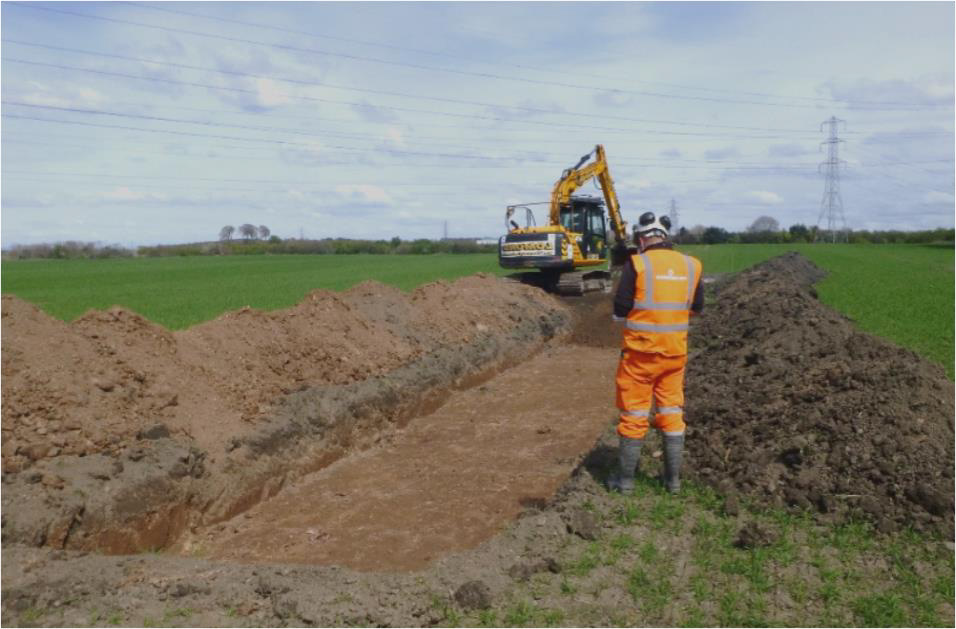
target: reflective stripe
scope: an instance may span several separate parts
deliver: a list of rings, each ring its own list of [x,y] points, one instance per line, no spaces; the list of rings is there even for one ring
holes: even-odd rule
[[[647,310],[673,310],[673,311],[688,310],[686,302],[664,302],[642,301],[635,300],[633,307],[634,309]]]
[[[652,272],[652,266],[649,259],[645,253],[640,254],[644,267],[644,282],[645,298],[643,301],[635,299],[633,303],[633,308],[643,310],[655,310],[678,311],[687,309],[689,302],[656,302],[653,298],[653,282],[649,284],[646,278],[650,276]],[[690,264],[689,258],[687,263]]]
[[[641,410],[635,411],[621,410],[621,414],[630,416],[639,417],[649,417],[649,410]]]
[[[631,330],[640,331],[662,333],[687,331],[689,328],[689,324],[658,324],[629,321],[626,322],[626,327]]]
[[[678,406],[672,406],[668,407],[659,407],[657,410],[657,414],[673,414],[682,413],[682,407]]]
[[[695,268],[690,257],[685,255],[684,257],[687,265],[688,287],[686,306],[689,310],[692,304],[694,295],[693,294],[695,283]]]
[[[668,436],[680,436],[684,435],[684,431],[674,432],[665,431],[661,431],[663,435]]]

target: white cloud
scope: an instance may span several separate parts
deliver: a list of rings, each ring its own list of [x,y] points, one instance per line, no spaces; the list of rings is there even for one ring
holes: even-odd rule
[[[745,194],[746,199],[752,202],[765,205],[778,205],[783,203],[783,198],[775,192],[767,191],[751,191]]]
[[[390,110],[381,108],[364,101],[359,104],[351,105],[351,110],[360,116],[364,120],[368,122],[392,122],[397,120],[397,116]]]
[[[36,81],[31,81],[28,86],[24,88],[22,93],[18,95],[14,94],[12,99],[35,105],[69,108],[93,108],[100,107],[107,99],[105,95],[91,87],[69,83],[44,83]]]
[[[168,198],[163,194],[137,191],[125,186],[120,186],[103,194],[102,198],[106,200],[124,202],[148,200],[162,200]]]
[[[627,191],[639,191],[649,189],[655,185],[654,181],[644,178],[630,180],[623,185],[615,184],[615,186]]]
[[[816,145],[792,143],[783,143],[779,144],[773,144],[768,147],[768,157],[793,157],[811,154],[816,154]]]
[[[927,192],[923,196],[922,201],[927,204],[946,203],[953,204],[954,194],[953,192],[944,192],[932,190]]]
[[[737,147],[730,146],[728,147],[724,147],[706,150],[704,153],[705,158],[709,160],[724,160],[731,158],[739,157],[740,153]]]
[[[362,202],[379,203],[392,203],[392,198],[382,187],[366,184],[343,184],[335,186],[335,191],[341,196],[349,200]]]
[[[637,103],[637,97],[633,94],[626,93],[621,91],[610,90],[595,93],[593,97],[593,102],[597,105],[605,105],[615,107],[629,106]]]
[[[273,108],[290,103],[290,99],[287,93],[273,80],[266,78],[255,78],[256,98],[259,105],[265,108]]]
[[[394,127],[388,127],[385,131],[385,139],[388,146],[400,148],[404,148],[407,146],[404,133],[398,128]]]
[[[953,82],[929,78],[909,80],[894,79],[880,80],[862,78],[856,80],[839,82],[831,80],[824,84],[824,88],[832,97],[846,102],[854,109],[868,109],[880,104],[884,106],[897,106],[903,108],[910,108],[914,106],[937,106],[952,105],[954,97]]]

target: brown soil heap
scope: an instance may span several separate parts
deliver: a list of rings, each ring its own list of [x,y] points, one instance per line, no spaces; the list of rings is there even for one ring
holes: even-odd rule
[[[799,254],[786,254],[741,273],[719,287],[717,298],[694,324],[686,390],[689,430],[687,439],[689,471],[726,493],[740,493],[760,503],[811,509],[836,520],[863,516],[885,531],[907,526],[953,535],[954,388],[942,369],[911,352],[859,331],[851,321],[818,302],[811,284],[824,274]]]
[[[59,322],[19,298],[3,296],[2,320],[3,541],[121,553],[168,546],[186,529],[227,519],[277,492],[284,484],[384,438],[415,416],[436,408],[454,391],[529,357],[553,336],[567,332],[572,316],[556,299],[536,289],[483,274],[454,281],[427,284],[409,294],[369,281],[341,294],[317,290],[291,309],[265,313],[246,308],[181,332],[171,332],[123,308],[91,312],[70,323]]]
[[[451,283],[435,282],[421,287],[410,294],[373,282],[365,282],[342,294],[318,289],[293,308],[268,313],[245,308],[183,331],[173,332],[121,307],[87,313],[70,324],[51,318],[34,306],[11,295],[2,297],[2,387],[3,471],[20,471],[36,460],[65,455],[115,454],[142,432],[159,423],[203,450],[219,450],[230,439],[250,431],[284,395],[319,384],[346,385],[385,374],[441,348],[453,348],[481,342],[483,338],[518,329],[523,321],[549,338],[559,323],[550,319],[557,302],[538,290],[486,276],[474,276]]]

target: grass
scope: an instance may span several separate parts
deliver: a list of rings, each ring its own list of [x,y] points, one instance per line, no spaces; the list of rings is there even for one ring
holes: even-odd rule
[[[654,509],[663,503],[658,481],[642,477],[634,496],[608,495],[605,500],[589,500],[590,507],[604,519],[602,534],[596,542],[574,539],[563,547],[558,561],[564,568],[560,574],[537,574],[534,584],[519,583],[490,610],[458,618],[463,625],[540,626],[559,624],[570,626],[697,626],[951,626],[953,621],[954,557],[936,538],[907,531],[879,535],[868,523],[852,522],[840,525],[821,525],[805,514],[746,505],[739,517],[726,516],[711,490],[688,482],[680,495],[666,497],[681,509],[673,509],[669,527],[655,527]],[[775,532],[775,541],[766,546],[746,549],[734,546],[737,531],[745,520]],[[617,591],[628,601],[602,606],[600,600],[622,600],[615,595],[598,598]]]
[[[407,291],[427,282],[485,272],[503,275],[494,254],[440,254],[432,255],[307,255],[8,261],[2,262],[3,292],[18,295],[60,319],[71,320],[89,310],[121,305],[171,329],[181,329],[245,306],[266,310],[291,307],[314,289],[344,290],[364,280],[375,280]],[[701,245],[680,247],[701,259],[706,272],[736,272],[787,251],[798,251],[829,273],[816,287],[821,300],[854,320],[865,331],[890,339],[944,366],[951,380],[954,376],[954,247],[915,245],[794,245]]]
[[[21,623],[32,623],[37,621],[46,614],[46,610],[41,608],[34,607],[30,607],[20,613],[19,619]]]
[[[954,378],[954,252],[953,246],[904,245],[703,245],[680,247],[685,251],[700,258],[706,272],[736,272],[787,251],[797,251],[829,273],[816,287],[820,300],[849,317],[864,331],[889,339],[943,365],[950,379]]]
[[[171,329],[181,329],[245,306],[263,310],[272,310],[293,306],[314,289],[344,290],[365,280],[375,280],[407,291],[431,281],[461,277],[479,272],[504,273],[498,266],[496,256],[485,254],[438,254],[426,256],[352,255],[309,255],[147,258],[92,260],[35,260],[2,262],[2,291],[35,303],[52,316],[70,321],[89,310],[121,305]]]

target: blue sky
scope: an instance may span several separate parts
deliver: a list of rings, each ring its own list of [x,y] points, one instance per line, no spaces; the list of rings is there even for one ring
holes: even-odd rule
[[[129,245],[213,240],[223,225],[264,224],[280,237],[431,238],[450,236],[497,236],[504,228],[505,205],[546,200],[557,176],[598,143],[604,144],[627,221],[647,210],[665,211],[675,199],[682,224],[744,229],[761,214],[775,217],[783,226],[818,223],[823,195],[821,122],[833,116],[843,119],[841,194],[850,229],[918,229],[954,225],[954,4],[950,2],[676,3],[232,3],[2,3],[2,246],[73,239]]]

